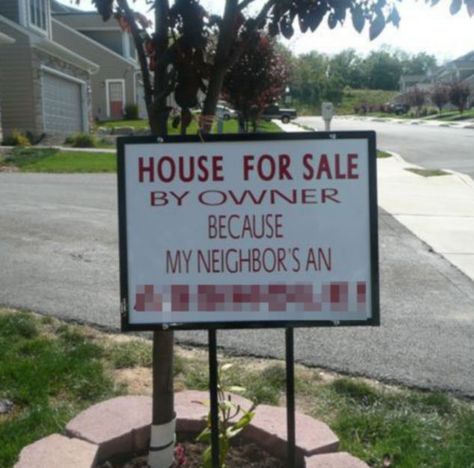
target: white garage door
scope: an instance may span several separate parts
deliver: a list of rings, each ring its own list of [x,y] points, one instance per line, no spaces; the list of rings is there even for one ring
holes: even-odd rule
[[[43,107],[45,127],[45,132],[52,134],[63,134],[65,135],[84,130],[82,118],[82,96],[80,84],[46,72],[43,75]]]

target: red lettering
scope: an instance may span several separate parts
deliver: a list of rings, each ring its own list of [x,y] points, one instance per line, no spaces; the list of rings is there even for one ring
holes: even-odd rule
[[[144,166],[144,158],[140,157],[138,162],[139,166],[138,168],[139,172],[139,182],[143,183],[144,179],[144,173],[148,173],[149,182],[154,182],[153,157],[148,157],[148,165]]]
[[[304,180],[312,180],[314,177],[314,172],[313,168],[311,164],[313,158],[313,154],[308,153],[303,156],[303,164],[305,171],[304,170],[303,176]]]
[[[325,203],[327,199],[332,201],[336,203],[341,203],[341,201],[335,198],[338,194],[338,190],[333,188],[325,188],[321,190],[322,194],[322,198],[320,202]]]
[[[316,175],[316,179],[321,179],[323,171],[324,172],[325,172],[328,179],[332,179],[332,176],[328,159],[328,157],[326,154],[322,154],[319,161],[318,170]]]
[[[254,155],[244,155],[243,165],[244,175],[244,180],[249,180],[249,172],[253,170],[254,170],[254,165],[252,164],[254,159]]]
[[[293,180],[293,179],[288,169],[290,165],[291,161],[290,156],[286,154],[282,154],[280,155],[279,156],[279,179],[282,180]]]
[[[356,160],[358,159],[358,154],[354,153],[349,153],[348,156],[348,178],[351,179],[357,179],[359,178],[359,174],[355,172],[358,168],[358,165]]]

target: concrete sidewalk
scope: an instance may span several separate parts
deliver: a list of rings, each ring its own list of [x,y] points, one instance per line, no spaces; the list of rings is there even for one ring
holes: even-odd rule
[[[474,181],[468,176],[450,171],[445,175],[425,177],[411,172],[407,169],[420,167],[405,162],[400,156],[394,154],[391,158],[378,158],[378,189],[379,205],[415,234],[419,238],[425,242],[437,253],[442,255],[474,281]]]
[[[463,128],[474,129],[474,119],[467,119],[463,121],[448,121],[433,119],[425,119],[421,118],[415,119],[404,118],[382,117],[365,116],[345,115],[339,115],[336,117],[353,120],[362,120],[378,122],[389,122],[408,125],[417,125],[441,127]]]
[[[378,204],[386,211],[439,254],[444,257],[474,281],[474,181],[466,175],[447,170],[448,175],[431,176],[427,177],[413,173],[407,169],[421,169],[420,167],[404,161],[402,157],[393,152],[391,158],[377,158],[378,188]],[[305,131],[296,124],[285,124],[275,121],[285,132]]]

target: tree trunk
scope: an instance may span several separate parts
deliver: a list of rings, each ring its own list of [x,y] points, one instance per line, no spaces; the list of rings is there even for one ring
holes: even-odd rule
[[[173,383],[173,361],[174,335],[173,331],[155,331],[153,337],[153,400],[151,437],[149,457],[149,465],[153,468],[166,468],[170,467],[173,461],[175,438],[174,388]]]
[[[236,31],[235,28],[235,22],[239,9],[237,0],[227,0],[225,6],[221,29],[219,35],[215,58],[215,62],[211,72],[211,76],[203,108],[203,114],[204,118],[201,124],[201,131],[208,134],[212,127],[212,119],[214,118],[217,105],[226,72],[230,63],[229,60],[231,49],[235,42]]]

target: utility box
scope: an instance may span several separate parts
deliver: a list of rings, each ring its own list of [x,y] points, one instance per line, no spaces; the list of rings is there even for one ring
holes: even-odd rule
[[[334,107],[333,103],[329,102],[323,102],[322,105],[321,110],[322,116],[324,120],[330,120],[333,118],[334,114]]]

